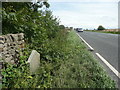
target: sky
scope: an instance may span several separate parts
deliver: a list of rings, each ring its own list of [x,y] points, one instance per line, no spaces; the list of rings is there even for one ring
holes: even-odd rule
[[[54,13],[52,14],[60,19],[60,24],[62,24],[69,27],[79,28],[90,29],[97,29],[99,25],[101,25],[107,29],[111,29],[118,28],[118,4],[119,0],[48,0],[48,1],[50,4],[50,10]]]

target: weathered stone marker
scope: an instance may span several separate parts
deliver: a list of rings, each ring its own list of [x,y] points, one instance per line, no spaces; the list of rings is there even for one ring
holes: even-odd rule
[[[30,73],[33,74],[34,74],[39,67],[40,63],[40,55],[36,50],[32,50],[32,52],[28,59],[28,63],[30,64]]]

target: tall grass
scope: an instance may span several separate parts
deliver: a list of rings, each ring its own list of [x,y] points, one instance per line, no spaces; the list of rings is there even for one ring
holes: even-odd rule
[[[64,57],[67,57],[62,63],[59,69],[55,71],[56,75],[54,76],[53,77],[53,84],[52,82],[53,87],[62,88],[94,88],[114,88],[115,86],[115,85],[114,81],[110,79],[110,78],[99,64],[95,58],[89,53],[81,41],[74,31],[71,31],[69,34],[67,41],[66,49],[68,49],[67,55],[66,53]]]
[[[69,33],[64,30],[61,30],[58,34],[57,32],[57,37],[54,38],[46,41],[42,50],[42,52],[40,51],[40,47],[37,48],[37,52],[38,50],[41,54],[40,66],[38,70],[35,75],[30,75],[29,68],[27,65],[26,61],[29,55],[31,50],[29,47],[29,44],[25,51],[25,56],[21,56],[19,65],[12,65],[6,64],[2,71],[3,79],[3,88],[115,88],[115,84],[113,80],[110,78],[99,64],[95,58],[88,52],[85,46],[76,34],[75,31],[70,31]]]

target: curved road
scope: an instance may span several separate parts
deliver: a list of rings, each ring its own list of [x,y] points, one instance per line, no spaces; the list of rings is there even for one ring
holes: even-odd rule
[[[116,34],[100,33],[96,32],[83,31],[85,32],[81,33],[83,32],[78,33],[81,37],[91,45],[95,50],[95,52],[99,53],[112,65],[115,69],[120,71],[118,68],[118,35]]]
[[[120,72],[120,68],[117,67],[120,65],[120,61],[117,60],[119,60],[118,55],[119,57],[118,53],[119,55],[118,50],[118,34],[101,33],[95,32],[85,31],[83,32],[78,32],[79,35],[88,43],[94,48],[94,52],[97,53],[99,53],[103,58],[107,60],[107,62],[108,62],[119,72]]]

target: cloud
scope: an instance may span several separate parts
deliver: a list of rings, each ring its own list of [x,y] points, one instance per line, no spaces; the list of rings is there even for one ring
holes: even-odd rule
[[[119,2],[119,0],[48,0],[51,2]]]
[[[66,25],[67,26],[79,27],[88,28],[96,28],[100,25],[102,25],[107,28],[117,28],[118,24],[118,8],[117,3],[97,3],[93,2],[89,3],[80,3],[82,2],[76,3],[77,2],[71,3],[66,3],[60,2],[62,3],[57,3],[53,2],[52,4],[51,2],[51,10],[53,10],[53,15],[58,16],[59,16],[61,23],[62,24]]]

